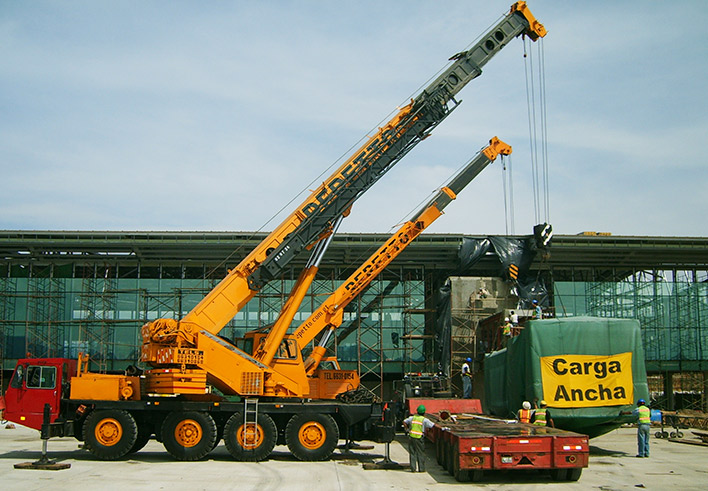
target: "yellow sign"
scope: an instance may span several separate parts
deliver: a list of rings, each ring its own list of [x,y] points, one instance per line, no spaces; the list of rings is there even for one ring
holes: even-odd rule
[[[564,355],[541,357],[541,370],[543,389],[543,396],[549,407],[567,408],[612,406],[633,404],[632,352],[628,352],[610,356]]]

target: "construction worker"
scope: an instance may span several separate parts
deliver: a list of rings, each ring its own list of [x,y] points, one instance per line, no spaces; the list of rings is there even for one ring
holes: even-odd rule
[[[533,306],[533,313],[532,318],[537,319],[542,319],[542,309],[537,300],[534,299],[532,302]]]
[[[417,409],[417,414],[409,417],[403,421],[404,426],[408,433],[409,439],[408,446],[410,457],[410,466],[412,472],[425,472],[425,444],[424,435],[435,425],[428,419],[424,417],[426,410],[425,405],[419,405]]]
[[[539,403],[540,407],[534,411],[532,421],[534,425],[539,426],[547,426],[554,427],[553,421],[547,408],[547,404],[545,400],[541,400]]]
[[[532,414],[531,405],[529,401],[523,401],[522,405],[522,409],[519,410],[517,414],[517,420],[522,423],[530,423]]]
[[[510,318],[506,317],[501,327],[502,333],[502,347],[506,347],[508,340],[512,335],[512,324],[509,319]]]
[[[468,357],[463,365],[462,364],[461,372],[463,388],[463,399],[470,399],[472,396],[472,376],[469,364],[472,362],[472,359]]]
[[[632,412],[638,419],[638,429],[637,433],[638,445],[638,453],[635,457],[648,458],[649,456],[649,440],[650,438],[651,412],[644,399],[639,399],[637,403],[637,408]]]

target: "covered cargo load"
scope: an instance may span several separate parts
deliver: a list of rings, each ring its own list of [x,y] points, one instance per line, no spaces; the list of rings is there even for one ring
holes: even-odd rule
[[[620,412],[631,411],[639,398],[648,400],[648,390],[640,326],[638,320],[588,317],[530,320],[518,336],[510,339],[507,348],[485,356],[484,365],[485,398],[483,404],[485,412],[502,417],[513,417],[524,401],[534,402],[545,400],[556,427],[594,437],[601,435],[635,419],[630,415],[621,415]]]

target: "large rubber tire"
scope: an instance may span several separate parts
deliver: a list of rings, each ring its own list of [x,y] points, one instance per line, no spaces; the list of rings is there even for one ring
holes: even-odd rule
[[[117,460],[128,454],[137,439],[138,429],[135,420],[129,412],[121,410],[95,410],[88,415],[83,426],[83,433],[85,440],[85,448],[101,460]]]
[[[440,462],[441,467],[445,470],[447,470],[448,454],[447,447],[447,443],[445,439],[441,439],[441,444],[440,448],[441,454],[441,464]]]
[[[659,439],[663,438],[661,437],[663,436],[661,431],[657,431],[655,434],[655,438]]]
[[[439,434],[438,437],[435,442],[435,446],[436,460],[439,465],[443,464],[442,440],[442,439]]]
[[[172,456],[181,461],[193,461],[202,459],[214,448],[214,444],[217,437],[217,429],[213,418],[207,413],[192,411],[172,412],[164,420],[161,430],[162,441],[165,448]]]
[[[573,469],[568,469],[567,478],[568,481],[578,481],[581,476],[582,472],[582,468],[571,468]]]
[[[551,478],[555,481],[563,481],[568,479],[568,469],[552,469],[551,468],[550,473]]]
[[[469,473],[469,481],[474,482],[478,482],[482,480],[484,475],[484,471],[481,469],[474,469],[476,470],[471,470]]]
[[[152,425],[142,424],[138,424],[137,431],[137,437],[135,442],[131,448],[128,453],[130,454],[135,453],[143,449],[149,441],[153,433]]]
[[[455,478],[458,482],[466,482],[470,480],[470,470],[460,468],[459,450],[453,447],[453,474]]]
[[[251,447],[247,445],[246,438],[244,434],[244,418],[243,413],[237,412],[230,417],[225,426],[223,436],[225,444],[232,457],[238,461],[242,461],[255,462],[267,459],[271,453],[277,441],[277,427],[271,417],[266,414],[261,413],[257,415],[256,437],[255,446]]]
[[[291,453],[300,461],[321,461],[326,460],[332,455],[339,441],[339,429],[336,422],[332,416],[327,414],[296,414],[291,417],[287,424],[285,432],[286,443]]]
[[[454,476],[454,471],[455,453],[453,445],[449,442],[446,442],[445,451],[446,449],[446,469],[448,473],[452,476]]]

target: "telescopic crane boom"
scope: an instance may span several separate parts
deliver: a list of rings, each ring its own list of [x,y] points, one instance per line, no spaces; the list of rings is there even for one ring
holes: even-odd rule
[[[445,186],[440,189],[430,201],[409,220],[402,225],[398,231],[367,260],[294,331],[293,335],[302,351],[319,333],[324,332],[319,342],[305,362],[306,373],[311,376],[326,351],[326,345],[331,335],[342,323],[344,309],[353,300],[416,238],[442,214],[444,209],[483,169],[500,155],[510,155],[512,151],[511,147],[494,136],[490,141],[488,146],[484,148]]]

